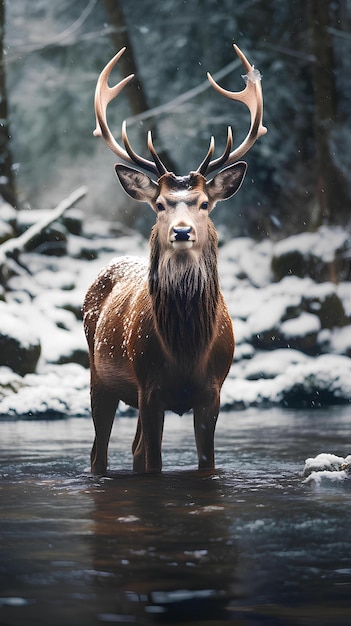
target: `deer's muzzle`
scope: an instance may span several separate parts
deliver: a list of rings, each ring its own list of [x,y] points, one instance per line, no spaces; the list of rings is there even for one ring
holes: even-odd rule
[[[192,226],[174,226],[171,231],[170,240],[174,249],[180,250],[187,249],[191,248],[193,245],[195,240]]]

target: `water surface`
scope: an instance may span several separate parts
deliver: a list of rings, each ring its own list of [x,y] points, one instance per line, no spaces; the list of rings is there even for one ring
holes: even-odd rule
[[[116,419],[110,446],[110,475],[100,480],[88,474],[88,461],[93,435],[92,423],[86,419],[47,421],[4,421],[0,423],[1,444],[0,455],[1,494],[0,623],[10,626],[129,624],[170,624],[315,625],[342,626],[351,624],[351,483],[314,486],[302,483],[304,459],[324,451],[344,456],[351,452],[351,407],[306,411],[246,411],[220,415],[216,439],[217,470],[213,473],[197,473],[191,416],[167,416],[163,450],[164,470],[161,475],[135,476],[131,471],[131,444],[135,428],[135,418]]]

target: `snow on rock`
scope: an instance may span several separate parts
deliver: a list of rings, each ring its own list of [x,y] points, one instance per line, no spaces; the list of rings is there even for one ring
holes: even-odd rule
[[[0,417],[24,417],[49,419],[76,416],[90,416],[89,390],[89,373],[87,369],[77,364],[71,363],[66,365],[54,366],[48,366],[43,373],[28,374],[20,380],[16,379],[12,380],[0,369],[0,384],[4,384],[4,375],[7,387],[11,385],[16,388],[16,392],[6,394],[0,402]]]
[[[248,358],[238,360],[234,357],[234,362],[231,369],[230,377],[235,379],[240,378],[244,378],[248,380],[271,379],[285,372],[288,366],[293,365],[300,365],[310,361],[310,357],[297,350],[291,349],[277,349],[272,351],[257,351]]]
[[[238,238],[228,242],[220,248],[219,257],[219,265],[222,289],[228,284],[228,288],[233,288],[234,281],[233,280],[235,273],[238,280],[248,279],[252,285],[259,287],[269,284],[272,278],[271,263],[271,257],[273,245],[268,239],[258,243],[249,238]],[[224,280],[229,277],[228,281]]]
[[[321,355],[296,368],[296,366],[289,367],[283,377],[280,393],[281,404],[284,406],[295,407],[317,407],[325,405],[340,404],[346,404],[350,402],[351,394],[351,361],[348,357],[337,355]]]
[[[17,335],[21,328],[21,348],[17,347],[15,352],[24,349],[28,342],[28,338],[34,337],[39,348],[35,365],[39,362],[39,366],[48,363],[64,363],[72,361],[88,365],[86,344],[81,321],[77,320],[73,312],[54,306],[57,301],[57,292],[53,290],[28,301],[26,297],[20,298],[18,302],[13,302],[9,304],[4,303],[4,307],[7,312],[5,318],[9,318],[16,322]],[[21,374],[35,371],[35,366],[31,369],[13,369]],[[0,356],[0,364],[12,366],[7,362],[3,363]],[[3,315],[1,311],[2,320]]]
[[[282,294],[267,300],[262,303],[260,307],[251,314],[248,319],[248,324],[251,335],[258,338],[267,332],[272,333],[279,328],[280,324],[284,318],[288,308],[292,306],[297,306],[299,302],[298,298],[289,294]]]
[[[317,315],[303,312],[299,317],[290,319],[283,322],[280,326],[280,330],[283,335],[287,338],[300,337],[308,335],[316,335],[321,328],[321,324],[320,320]]]
[[[0,402],[7,396],[18,392],[18,391],[23,385],[23,377],[17,374],[10,368],[6,366],[0,366]]]
[[[303,474],[305,483],[317,485],[335,483],[339,483],[351,478],[351,455],[349,455],[345,458],[329,453],[321,453],[316,456],[306,459]]]
[[[28,322],[22,311],[16,306],[8,305],[0,301],[0,317],[1,321],[0,330],[0,366],[8,366],[15,372],[22,375],[30,372],[34,372],[41,352],[41,348],[39,336]]]
[[[288,355],[290,351],[286,349],[285,369],[272,378],[247,379],[244,368],[240,378],[240,369],[234,366],[223,386],[222,402],[226,409],[240,409],[252,406],[267,406],[278,405],[289,408],[317,408],[324,405],[341,404],[346,404],[350,402],[351,394],[351,361],[348,357],[333,355],[324,355],[314,358],[301,356],[301,360],[296,358],[296,351],[292,351],[292,361],[288,364]],[[259,367],[265,370],[264,358],[261,354]],[[269,367],[269,358],[266,366]]]
[[[317,339],[318,333],[321,327],[321,322],[317,315],[303,312],[296,318],[289,319],[281,323],[279,331],[281,336],[281,343],[284,339],[287,347],[291,346],[304,352],[313,354],[316,350]]]
[[[309,276],[319,282],[328,280],[335,271],[333,264],[336,259],[340,268],[348,274],[349,260],[345,254],[351,247],[351,238],[348,232],[340,227],[334,228],[322,226],[314,233],[301,233],[287,238],[275,244],[272,261],[272,267],[275,279],[279,280],[283,277],[293,274],[300,277]]]
[[[336,288],[336,292],[342,302],[345,313],[351,319],[351,281],[345,281],[338,284]]]
[[[1,328],[0,332],[4,335],[10,336],[25,348],[28,348],[32,345],[38,343],[38,336],[30,325],[26,324],[25,313],[22,313],[22,309],[14,304],[12,306],[0,301],[0,308]]]
[[[282,255],[292,251],[297,251],[306,258],[312,255],[321,259],[326,262],[330,262],[334,259],[336,251],[342,249],[349,240],[349,233],[341,228],[332,229],[325,227],[321,227],[318,231],[300,234],[291,236],[277,243],[275,246],[274,254]]]
[[[308,477],[312,472],[319,471],[327,470],[336,471],[340,470],[345,461],[344,457],[337,456],[333,454],[325,453],[321,453],[314,457],[306,459],[303,473],[304,477]]]
[[[318,342],[325,352],[329,352],[339,354],[344,354],[351,357],[351,326],[349,325],[341,328],[325,329],[320,332],[318,338]]]
[[[258,349],[272,349],[293,347],[311,354],[317,354],[324,351],[332,351],[344,354],[348,354],[347,348],[339,344],[337,349],[328,349],[326,342],[326,335],[319,335],[319,332],[326,328],[332,329],[339,326],[345,326],[349,328],[351,319],[346,312],[349,297],[351,302],[351,290],[329,282],[318,284],[309,278],[299,278],[295,276],[289,276],[276,283],[272,283],[260,288],[254,286],[245,280],[231,291],[225,293],[228,306],[236,328],[238,321],[239,333],[237,337],[237,343],[243,341],[252,343]]]

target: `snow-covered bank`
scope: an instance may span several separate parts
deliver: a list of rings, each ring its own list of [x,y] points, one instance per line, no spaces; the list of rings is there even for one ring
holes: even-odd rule
[[[350,239],[342,230],[324,228],[312,235],[303,234],[275,244],[268,240],[258,243],[246,237],[226,242],[220,249],[220,270],[221,284],[233,319],[237,345],[234,363],[223,389],[222,410],[256,406],[313,407],[330,404],[351,402],[351,283],[346,280],[346,268],[349,261]],[[0,351],[0,416],[56,417],[76,415],[89,415],[89,378],[87,352],[80,311],[86,289],[101,267],[114,256],[125,254],[148,255],[148,244],[141,237],[131,234],[116,236],[105,223],[94,223],[82,235],[65,231],[65,255],[57,256],[27,252],[21,255],[21,262],[28,270],[8,278],[6,298],[0,304],[0,345],[10,345],[10,356]],[[339,284],[331,281],[337,264],[339,274],[345,277]],[[32,350],[31,363],[25,363],[19,352],[27,353],[30,346]],[[294,259],[295,269],[288,264],[289,254]],[[310,273],[310,260],[313,256],[313,269]],[[305,269],[300,261],[306,256]],[[277,279],[278,268],[282,275]],[[75,211],[75,227],[78,218]],[[279,266],[280,254],[283,260]]]

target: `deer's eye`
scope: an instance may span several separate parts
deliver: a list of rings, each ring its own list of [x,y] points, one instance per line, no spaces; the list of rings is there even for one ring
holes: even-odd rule
[[[165,206],[160,202],[156,204],[156,207],[159,212],[162,211],[166,210],[165,209]]]
[[[205,201],[201,203],[200,208],[204,210],[208,210],[209,203],[206,201]]]

